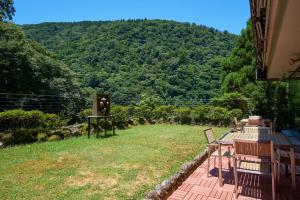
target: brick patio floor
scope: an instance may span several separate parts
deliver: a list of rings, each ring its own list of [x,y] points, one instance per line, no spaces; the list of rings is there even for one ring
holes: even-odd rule
[[[220,199],[225,200],[235,199],[234,188],[234,181],[233,170],[232,168],[228,168],[227,159],[224,158],[222,163],[223,169],[222,171],[224,180],[224,185],[221,187],[219,187],[218,176],[218,166],[217,161],[215,169],[213,166],[213,158],[211,158],[210,175],[208,178],[206,174],[207,160],[198,167],[182,184],[167,200],[216,200]],[[249,200],[260,199],[265,200],[272,199],[272,189],[271,178],[253,174],[239,173],[239,190],[238,188],[239,195],[237,199],[242,200]],[[280,183],[276,191],[276,200],[292,200],[291,180],[284,175],[280,176]],[[300,200],[300,180],[297,176],[297,190],[296,199]]]

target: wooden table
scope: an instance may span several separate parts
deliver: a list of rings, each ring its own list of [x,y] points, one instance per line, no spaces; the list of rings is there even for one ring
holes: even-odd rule
[[[260,127],[258,132],[243,133],[241,132],[228,132],[224,134],[219,138],[218,142],[219,164],[219,185],[221,186],[223,185],[222,170],[222,165],[221,146],[224,145],[233,145],[234,143],[233,139],[242,139],[260,141],[273,141],[275,147],[289,148],[290,149],[291,165],[292,183],[293,189],[296,189],[296,184],[295,163],[295,145],[291,140],[290,142],[289,138],[280,133],[273,134],[271,133],[271,129],[267,127]]]
[[[109,115],[105,116],[88,116],[88,138],[90,138],[91,124],[91,119],[95,118],[96,120],[96,137],[99,138],[99,119],[104,119],[105,121],[104,130],[105,128],[105,135],[106,137],[107,127],[107,119],[111,119],[112,121],[113,136],[114,134],[115,136],[115,116],[113,115]]]

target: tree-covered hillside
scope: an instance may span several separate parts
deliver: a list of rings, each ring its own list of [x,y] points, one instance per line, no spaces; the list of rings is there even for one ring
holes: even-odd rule
[[[236,36],[226,32],[221,32],[211,28],[192,24],[158,20],[130,20],[128,21],[97,22],[55,23],[46,23],[35,25],[28,25],[22,26],[28,37],[34,39],[55,53],[58,58],[66,63],[80,78],[82,89],[88,94],[96,91],[113,93],[115,103],[128,103],[136,101],[136,97],[144,93],[153,94],[163,99],[191,99],[208,98],[218,95],[221,87],[220,80],[223,72],[219,61],[230,54]]]

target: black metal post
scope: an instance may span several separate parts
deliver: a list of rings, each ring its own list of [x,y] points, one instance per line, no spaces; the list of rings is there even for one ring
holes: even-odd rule
[[[112,116],[112,125],[113,131],[113,135],[115,135],[115,118],[116,117]]]
[[[106,125],[107,121],[107,117],[104,117],[105,123],[104,125],[105,129],[105,135],[106,137],[106,132],[107,126]]]
[[[96,117],[96,127],[97,125],[96,129],[97,133],[96,131],[96,137],[99,138],[99,119],[100,118]]]
[[[88,138],[90,138],[90,132],[91,126],[90,121],[90,117],[88,117]]]

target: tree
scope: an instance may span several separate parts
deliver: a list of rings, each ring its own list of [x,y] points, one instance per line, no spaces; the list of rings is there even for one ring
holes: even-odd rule
[[[6,21],[8,20],[12,20],[12,18],[15,12],[15,9],[13,5],[13,0],[0,0],[0,22]]]
[[[255,64],[256,62],[255,49],[253,44],[252,27],[250,19],[247,23],[247,27],[241,31],[241,34],[236,43],[229,57],[223,60],[222,65],[223,69],[226,73],[222,82],[222,92],[226,94],[227,93],[237,92],[250,99],[254,114],[258,114],[267,117],[272,118],[277,117],[278,121],[281,125],[286,125],[290,119],[286,116],[288,112],[288,100],[287,83],[281,82],[265,82],[256,80],[255,75]]]

